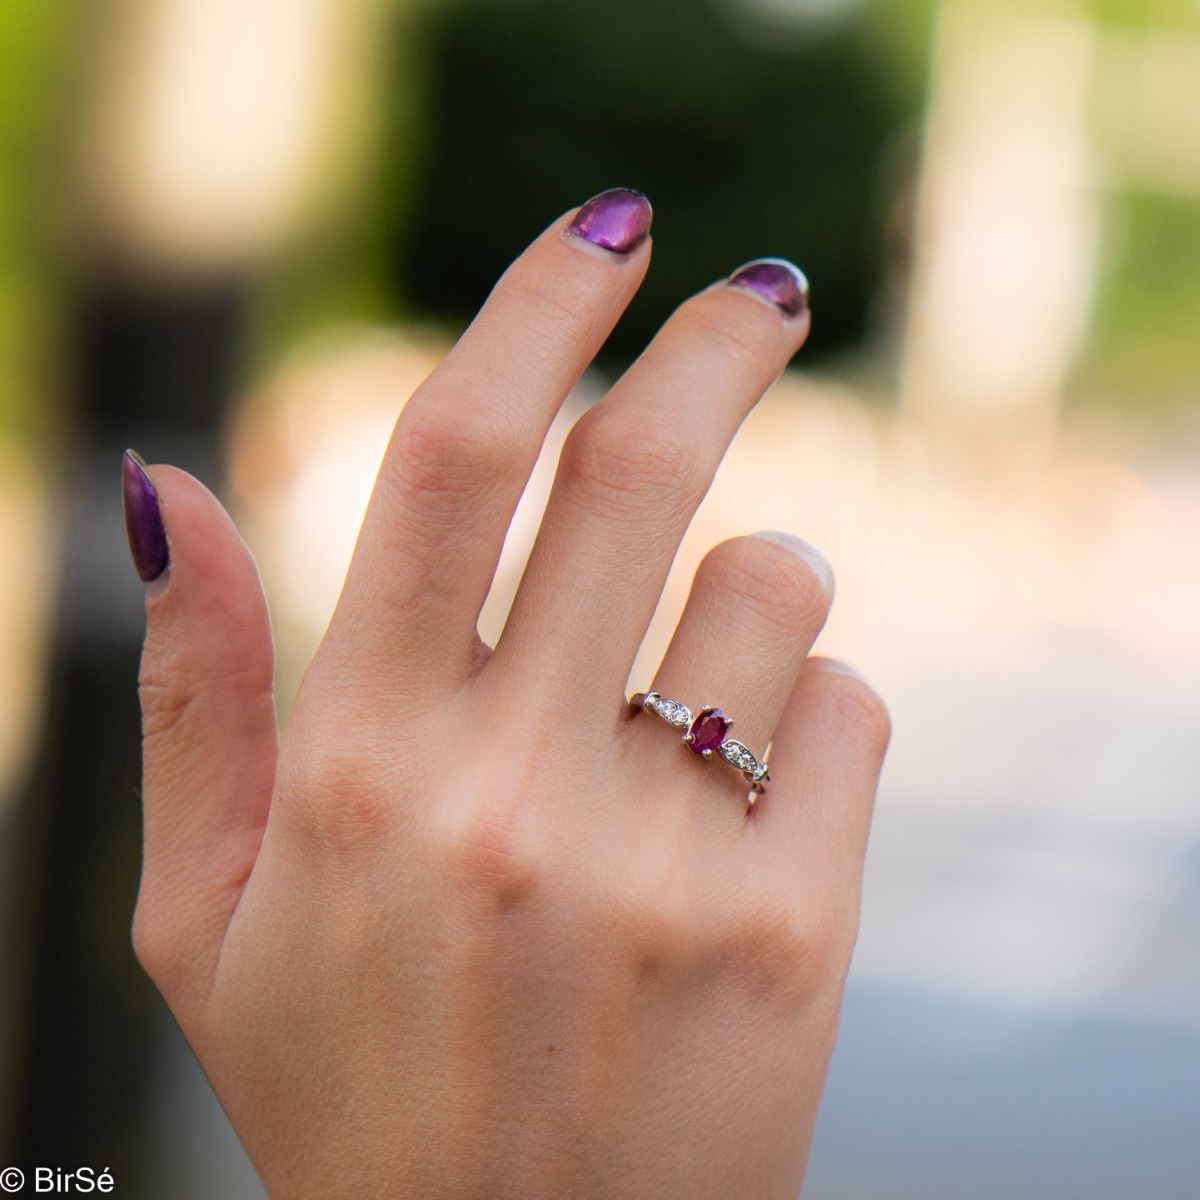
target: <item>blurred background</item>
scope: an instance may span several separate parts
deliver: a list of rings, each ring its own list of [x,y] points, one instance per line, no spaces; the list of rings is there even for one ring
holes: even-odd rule
[[[703,550],[723,537],[770,527],[795,530],[828,552],[840,582],[823,650],[858,663],[890,701],[896,728],[869,858],[861,937],[805,1191],[806,1200],[1195,1200],[1200,1184],[1200,11],[1197,0],[190,0],[6,0],[0,16],[0,1164],[109,1167],[121,1196],[176,1200],[263,1195],[198,1069],[128,947],[139,854],[136,664],[143,612],[119,517],[119,454],[126,445],[193,471],[223,495],[260,560],[276,626],[281,716],[332,608],[385,438],[400,409],[517,253],[557,214],[614,184],[644,189],[656,207],[651,276],[555,428],[514,527],[483,624],[494,638],[529,548],[562,435],[684,297],[754,256],[787,255],[809,271],[815,312],[812,341],[746,424],[685,544],[630,686],[646,685]]]

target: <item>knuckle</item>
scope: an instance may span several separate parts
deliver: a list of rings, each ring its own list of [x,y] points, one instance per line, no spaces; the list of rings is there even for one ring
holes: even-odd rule
[[[769,367],[769,373],[772,378],[779,368],[777,323],[762,319],[770,314],[757,311],[759,306],[741,303],[729,304],[727,295],[719,293],[702,293],[685,309],[688,340],[700,343],[705,354],[716,358],[737,370],[760,374],[765,366]]]
[[[805,907],[790,897],[763,895],[741,908],[732,920],[721,941],[719,954],[724,973],[758,1001],[778,1003],[786,1008],[808,1004],[814,995],[843,977],[853,942],[853,931],[824,912]]]
[[[890,742],[892,729],[890,713],[885,703],[871,687],[861,679],[840,671],[829,671],[826,683],[827,703],[830,707],[835,726],[842,734],[874,756],[882,758]]]
[[[703,925],[698,904],[690,900],[680,878],[677,861],[672,852],[665,850],[640,857],[628,864],[621,879],[615,883],[600,917],[600,939],[623,955],[636,974],[644,979],[664,973],[674,973],[685,969],[688,962],[703,952]]]
[[[177,989],[178,976],[185,960],[177,940],[157,917],[152,906],[140,896],[134,912],[131,933],[134,955],[144,971],[166,997],[172,998]]]
[[[823,619],[829,603],[824,587],[811,569],[792,552],[758,537],[740,537],[720,544],[711,551],[701,565],[700,574],[712,588],[736,606],[755,609],[772,626],[791,636]]]
[[[306,799],[304,823],[309,839],[323,858],[336,861],[372,853],[382,845],[392,825],[392,810],[389,801],[378,793],[356,784],[351,772],[341,777],[328,770],[317,789]]]
[[[130,938],[136,960],[169,1004],[175,1016],[186,1028],[200,1013],[206,982],[214,962],[213,947],[198,920],[199,909],[180,893],[174,884],[157,872],[152,883],[143,875],[131,925]]]
[[[434,840],[440,860],[449,875],[456,894],[481,907],[485,916],[510,911],[528,902],[541,888],[548,870],[547,857],[518,804],[519,797],[515,794],[492,792],[443,815]]]
[[[833,905],[824,908],[805,902],[795,889],[750,884],[738,899],[701,895],[681,885],[676,871],[655,873],[635,872],[633,878],[626,878],[601,917],[597,940],[622,957],[633,977],[648,987],[663,979],[718,979],[733,993],[786,1014],[799,1010],[844,979],[856,933],[856,921],[838,912]]]
[[[144,901],[139,901],[135,909],[132,925],[131,936],[135,956],[145,971],[153,980],[158,981],[162,959],[157,931]]]
[[[167,737],[188,720],[190,713],[216,689],[246,697],[270,694],[273,686],[273,664],[252,654],[231,664],[226,655],[218,665],[199,652],[187,641],[169,642],[166,635],[152,627],[148,635],[146,650],[142,657],[138,679],[143,735],[148,743]]]
[[[620,949],[634,976],[651,987],[655,980],[690,978],[720,979],[725,987],[753,1001],[788,1013],[811,1003],[813,996],[843,979],[854,937],[846,922],[839,922],[784,895],[759,894],[735,903],[717,903],[698,896],[689,897],[665,880],[628,885],[600,934],[604,944]]]
[[[525,439],[502,414],[478,409],[463,413],[455,403],[411,403],[397,429],[390,452],[395,469],[389,473],[404,501],[424,507],[433,496],[441,509],[447,499],[459,498],[465,507],[497,481],[511,479],[522,467]]]
[[[539,276],[535,281],[523,274],[519,277],[505,280],[506,301],[514,303],[531,316],[526,329],[536,330],[547,343],[554,346],[574,343],[582,333],[595,324],[597,313],[595,297],[554,277]]]
[[[179,725],[194,702],[196,693],[192,681],[181,672],[171,669],[169,665],[160,667],[161,659],[144,656],[139,681],[143,736],[148,742],[168,736]]]
[[[203,685],[187,659],[187,643],[181,639],[170,639],[157,624],[148,626],[146,646],[140,662],[138,684],[143,736],[147,743],[169,736],[184,720],[188,712],[193,707]]]
[[[617,917],[617,942],[634,961],[639,975],[649,977],[666,970],[678,971],[698,949],[695,924],[679,904],[672,902],[661,893],[644,888],[626,897]]]
[[[564,481],[571,493],[587,508],[621,515],[658,507],[677,509],[698,500],[701,473],[696,451],[687,435],[667,421],[642,414],[604,414],[595,409],[579,421],[567,439],[562,458]]]
[[[378,755],[367,753],[358,745],[329,745],[324,738],[305,742],[282,773],[276,802],[282,814],[289,814],[299,827],[305,844],[319,861],[338,861],[377,852],[388,840],[395,818],[395,806],[375,764],[379,761]]]

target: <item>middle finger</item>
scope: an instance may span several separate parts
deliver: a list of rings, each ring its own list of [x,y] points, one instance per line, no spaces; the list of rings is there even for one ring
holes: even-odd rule
[[[489,671],[529,674],[528,683],[545,699],[591,695],[608,697],[623,687],[683,535],[740,423],[805,339],[809,326],[806,280],[797,268],[781,260],[762,260],[739,269],[724,285],[714,286],[683,304],[607,397],[580,419],[566,440],[545,516]]]

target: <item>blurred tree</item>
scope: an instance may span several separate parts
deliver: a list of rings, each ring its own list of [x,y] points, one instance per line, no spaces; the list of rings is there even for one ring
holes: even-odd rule
[[[1090,9],[1092,17],[1100,23],[1143,29],[1161,29],[1200,32],[1200,7],[1192,0],[1091,0]]]
[[[56,377],[56,364],[61,361],[64,293],[61,262],[52,252],[54,226],[61,215],[56,140],[63,124],[65,84],[73,58],[79,5],[52,0],[9,0],[0,6],[0,472],[0,499],[8,519],[31,521],[43,508],[41,471],[62,428],[67,391]],[[16,794],[28,769],[26,724],[34,726],[37,697],[22,664],[11,661],[0,644],[0,686],[8,692],[1,707],[0,760],[0,1161],[6,1161],[17,1103],[16,1080],[24,1050],[21,1026],[30,1002],[29,969],[36,934],[22,901],[36,877],[38,865],[26,851],[36,835],[36,816],[18,805]],[[5,561],[6,588],[37,604],[46,573],[45,562]],[[20,608],[0,599],[0,619],[17,622],[18,630],[4,629],[8,646],[39,644],[45,626],[29,627]]]
[[[1162,416],[1171,411],[1193,414],[1200,391],[1200,167],[1200,139],[1189,116],[1200,101],[1200,6],[1192,0],[1094,0],[1092,10],[1098,22],[1091,115],[1094,156],[1104,203],[1099,276],[1094,295],[1091,328],[1071,389],[1074,404]]]
[[[460,321],[468,320],[506,264],[552,216],[608,186],[629,185],[647,191],[656,209],[655,267],[604,354],[610,367],[628,361],[681,299],[753,257],[778,254],[798,261],[811,276],[816,316],[811,349],[827,355],[859,343],[884,266],[884,240],[877,191],[881,158],[918,109],[920,94],[897,64],[914,44],[924,53],[929,5],[867,5],[843,22],[795,23],[785,31],[752,6],[678,0],[609,0],[587,5],[561,0],[501,4],[491,0],[460,0],[426,10],[427,128],[411,223],[397,233],[395,260],[402,288],[415,309]],[[920,34],[901,49],[879,32],[891,27],[900,6]]]
[[[0,6],[0,181],[0,434],[11,431],[19,436],[48,434],[58,423],[60,395],[47,385],[61,328],[62,281],[50,249],[63,191],[54,150],[64,115],[64,82],[72,63],[78,20],[77,5],[53,0],[8,0]]]
[[[1109,197],[1106,219],[1106,261],[1096,294],[1090,345],[1076,373],[1073,388],[1077,402],[1135,411],[1194,410],[1200,386],[1200,197],[1121,193]]]

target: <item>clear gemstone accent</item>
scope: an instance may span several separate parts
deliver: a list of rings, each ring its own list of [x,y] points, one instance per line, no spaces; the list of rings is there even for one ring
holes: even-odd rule
[[[660,699],[655,702],[655,710],[657,714],[674,727],[684,729],[690,725],[692,719],[690,711],[686,706],[674,701],[666,699]]]
[[[734,739],[728,739],[720,745],[719,752],[726,761],[736,768],[744,772],[754,772],[759,768],[759,764],[751,752],[741,743]]]
[[[733,767],[743,773],[752,784],[749,803],[753,804],[755,795],[765,790],[764,783],[769,780],[768,764],[759,761],[745,745],[736,739],[725,737],[731,723],[720,709],[704,708],[695,717],[686,705],[652,692],[631,698],[631,702],[656,715],[675,728],[685,731],[684,743],[691,752],[705,758],[711,758],[715,752]]]

